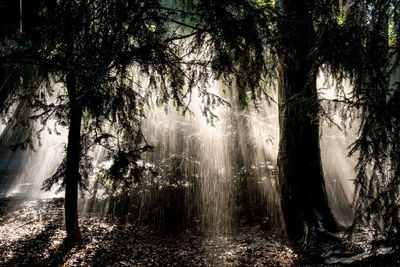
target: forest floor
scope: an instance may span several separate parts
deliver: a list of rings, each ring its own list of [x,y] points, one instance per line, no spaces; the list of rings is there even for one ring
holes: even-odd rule
[[[83,238],[82,243],[73,247],[66,247],[63,242],[66,235],[63,227],[63,199],[44,200],[0,199],[0,266],[161,266],[292,266],[341,264],[348,263],[361,266],[366,264],[380,266],[382,262],[375,259],[364,259],[361,247],[350,243],[332,244],[317,248],[310,251],[293,250],[279,234],[271,231],[265,232],[255,225],[241,227],[233,236],[206,236],[190,229],[180,234],[167,234],[145,226],[120,223],[110,219],[100,218],[95,214],[82,215],[80,221]],[[385,261],[389,264],[399,263],[391,259]]]

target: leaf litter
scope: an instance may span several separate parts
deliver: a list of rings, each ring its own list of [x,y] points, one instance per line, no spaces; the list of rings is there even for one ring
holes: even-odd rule
[[[66,235],[63,220],[63,199],[41,199],[35,200],[13,199],[0,199],[0,266],[7,266],[115,266],[212,266],[292,266],[298,259],[297,254],[288,247],[278,233],[261,231],[258,226],[244,226],[231,236],[209,236],[190,229],[178,234],[165,233],[143,225],[122,223],[112,218],[106,217],[101,217],[96,214],[81,214],[80,222],[83,239],[81,243],[73,247],[66,247],[63,242]]]
[[[329,264],[329,256],[332,263],[339,264],[340,257],[351,259],[356,255],[363,255],[360,247],[352,243],[347,243],[347,248],[343,248],[344,242],[313,248],[312,252],[307,252],[292,248],[281,234],[272,230],[268,231],[261,230],[259,225],[249,225],[240,227],[236,232],[230,235],[207,235],[194,229],[189,229],[179,234],[166,233],[147,226],[136,223],[124,223],[115,218],[109,217],[103,217],[95,213],[86,213],[80,214],[80,224],[83,238],[82,242],[72,247],[68,247],[63,243],[66,235],[63,217],[63,199],[38,199],[34,200],[5,198],[0,200],[0,266],[180,266],[293,266]],[[358,263],[364,263],[365,259],[360,259]]]

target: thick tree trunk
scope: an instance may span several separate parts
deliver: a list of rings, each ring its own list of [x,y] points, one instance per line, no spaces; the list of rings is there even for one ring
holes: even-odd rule
[[[281,2],[284,19],[279,23],[282,37],[280,56],[281,64],[279,85],[279,102],[280,138],[278,159],[279,177],[281,192],[282,207],[288,235],[292,239],[302,239],[306,243],[320,239],[323,235],[330,236],[328,232],[337,232],[336,222],[328,204],[325,188],[320,152],[319,137],[318,99],[317,95],[316,80],[318,70],[310,56],[312,41],[314,37],[314,32],[311,15],[308,9],[310,4],[305,0],[287,0]]]
[[[73,243],[81,239],[81,235],[78,223],[78,185],[80,177],[79,171],[80,153],[81,153],[80,136],[82,114],[82,110],[76,99],[76,80],[73,74],[69,74],[67,77],[67,85],[70,101],[70,118],[68,138],[66,171],[65,184],[65,222],[68,241]]]

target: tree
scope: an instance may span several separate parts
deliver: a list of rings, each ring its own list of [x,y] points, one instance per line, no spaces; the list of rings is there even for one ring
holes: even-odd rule
[[[280,137],[278,163],[279,173],[279,179],[281,183],[282,207],[286,223],[287,231],[290,236],[304,235],[304,242],[308,242],[307,238],[313,238],[325,231],[336,232],[337,228],[334,217],[329,207],[326,194],[322,167],[319,141],[320,123],[318,98],[316,84],[316,79],[320,67],[312,55],[316,34],[312,15],[315,8],[312,3],[306,3],[311,1],[289,1],[282,1],[280,8],[283,16],[278,25],[281,37],[279,56],[281,61],[279,83],[278,87],[280,116]]]
[[[244,99],[246,90],[252,91],[253,100],[265,87],[264,81],[278,80],[280,135],[278,162],[282,207],[288,235],[295,240],[301,240],[306,244],[333,237],[330,233],[336,232],[338,228],[327,201],[319,147],[320,119],[331,121],[330,114],[337,112],[346,120],[354,120],[361,113],[360,135],[350,153],[360,152],[357,180],[358,200],[364,203],[379,196],[379,192],[385,191],[386,198],[379,198],[379,211],[397,210],[398,204],[382,209],[382,205],[393,202],[398,182],[398,137],[392,134],[398,127],[398,80],[393,76],[399,65],[399,3],[395,1],[329,1],[317,0],[245,1],[198,1],[197,9],[207,28],[208,39],[213,50],[213,69],[218,74],[234,74],[239,95]],[[316,79],[320,69],[334,77],[339,85],[344,79],[350,79],[354,88],[352,94],[330,102],[319,100]],[[382,182],[387,185],[391,184],[392,190],[380,189]],[[396,225],[399,220],[397,212],[390,220]],[[383,212],[378,216],[381,223],[387,212]],[[388,42],[392,47],[392,53],[388,53]],[[366,215],[363,208],[360,214]],[[374,174],[369,173],[371,166]],[[342,91],[338,85],[337,92]]]
[[[84,187],[91,166],[88,151],[95,144],[102,145],[115,160],[111,170],[115,176],[124,176],[138,168],[136,162],[142,152],[148,149],[143,140],[140,130],[140,119],[143,115],[143,106],[150,88],[157,92],[161,101],[167,101],[172,97],[177,106],[182,105],[184,77],[178,47],[173,42],[176,38],[175,32],[168,29],[167,21],[163,17],[166,12],[157,1],[80,1],[63,0],[55,2],[44,1],[37,4],[38,10],[34,17],[35,26],[16,36],[14,42],[3,50],[3,62],[8,65],[29,65],[38,68],[38,75],[33,83],[25,84],[18,92],[13,92],[2,109],[3,114],[8,114],[14,101],[25,101],[32,110],[29,120],[39,120],[43,125],[51,118],[57,118],[57,125],[48,129],[56,132],[59,125],[68,127],[68,137],[65,159],[54,175],[44,183],[44,188],[48,189],[59,181],[65,189],[65,221],[68,241],[73,243],[81,238],[78,222],[78,186]],[[131,71],[133,67],[148,78],[147,88],[142,88],[143,84],[135,78]],[[62,93],[54,91],[54,82],[61,82],[64,88]],[[34,138],[31,133],[26,140]],[[55,101],[49,101],[53,97],[57,97]],[[43,130],[44,126],[35,133]]]
[[[348,72],[353,73],[355,97],[350,105],[356,105],[361,115],[360,135],[351,149],[350,154],[358,154],[357,176],[355,180],[356,188],[354,199],[356,206],[356,219],[351,227],[352,231],[360,225],[370,227],[375,230],[375,237],[378,241],[382,241],[398,251],[399,231],[400,227],[399,206],[399,160],[398,156],[400,151],[398,134],[400,113],[399,106],[399,82],[400,44],[399,40],[400,26],[400,3],[396,1],[354,1],[348,10],[349,26],[362,25],[358,39],[359,45],[359,59],[351,64],[346,64],[349,68]]]
[[[246,107],[246,91],[251,90],[253,99],[265,94],[269,100],[268,89],[278,77],[279,108],[280,116],[280,139],[278,163],[283,212],[289,237],[302,238],[306,241],[310,238],[318,238],[323,234],[337,231],[336,223],[328,204],[324,183],[319,144],[319,107],[316,84],[316,79],[320,64],[311,56],[316,40],[313,14],[317,6],[311,1],[282,1],[275,6],[274,1],[221,1],[217,2],[200,1],[199,10],[206,10],[203,15],[212,27],[206,33],[211,35],[210,39],[215,52],[213,69],[218,73],[226,73],[235,75],[237,89],[242,100],[242,108]]]

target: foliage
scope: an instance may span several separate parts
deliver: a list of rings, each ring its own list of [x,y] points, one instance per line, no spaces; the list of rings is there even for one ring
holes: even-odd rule
[[[40,120],[44,127],[36,132],[41,132],[50,118],[57,118],[57,123],[51,130],[57,133],[57,127],[69,125],[69,109],[71,104],[79,106],[84,112],[84,120],[81,139],[83,147],[80,171],[83,177],[87,177],[91,169],[89,152],[96,144],[105,148],[109,157],[116,158],[115,163],[110,171],[116,178],[128,175],[131,169],[135,169],[135,163],[142,152],[148,150],[140,130],[140,121],[144,116],[143,107],[151,96],[150,89],[162,103],[172,98],[177,106],[184,106],[185,92],[182,88],[186,78],[182,70],[180,50],[177,44],[173,43],[177,35],[162,18],[164,14],[159,3],[148,1],[60,1],[54,3],[44,2],[36,3],[39,9],[32,28],[20,34],[2,53],[3,62],[10,66],[34,66],[38,68],[38,75],[32,83],[26,83],[14,92],[2,108],[2,114],[8,114],[16,101],[24,101],[26,108],[32,109],[29,120]],[[65,160],[53,177],[45,182],[44,187],[48,189],[65,175]],[[77,83],[76,93],[66,86],[68,77],[75,79]],[[58,93],[54,86],[55,81],[65,88]],[[11,117],[9,122],[17,117]]]
[[[318,105],[319,115],[334,124],[331,115],[338,112],[342,119],[341,125],[345,128],[349,123],[358,128],[359,136],[350,150],[350,155],[358,155],[355,201],[357,216],[354,226],[363,222],[372,225],[378,234],[391,244],[398,244],[400,223],[399,212],[399,145],[399,89],[400,42],[397,41],[400,33],[400,5],[398,1],[363,1],[359,0],[333,1],[302,1],[312,15],[314,32],[310,34],[312,48],[308,58],[314,72],[322,70],[336,80],[336,93],[341,97],[333,100],[323,100],[318,103],[309,102],[311,106]],[[265,78],[271,82],[276,76],[278,64],[278,57],[291,57],[283,48],[290,40],[290,34],[300,34],[295,32],[281,32],[277,27],[280,21],[292,19],[291,14],[282,14],[281,9],[288,1],[278,1],[274,4],[252,1],[198,1],[197,9],[202,20],[198,19],[197,25],[208,25],[206,33],[198,35],[199,44],[209,47],[212,58],[211,65],[217,76],[235,74],[236,84],[241,99],[245,98],[248,89],[255,98],[255,89]],[[346,80],[350,80],[353,89],[350,94],[345,93],[341,84]],[[241,107],[247,106],[243,100]]]
[[[290,34],[300,34],[295,32],[282,32],[278,27],[279,22],[292,19],[291,14],[282,14],[282,8],[288,1],[221,0],[175,1],[70,1],[61,0],[56,2],[38,1],[34,9],[37,13],[30,28],[22,33],[11,33],[13,28],[5,25],[0,52],[2,69],[14,68],[16,74],[4,79],[20,85],[11,92],[2,90],[0,97],[6,101],[1,107],[1,116],[21,123],[20,117],[4,115],[12,113],[15,103],[22,103],[31,110],[30,120],[39,120],[44,126],[51,117],[58,120],[52,131],[57,132],[57,127],[68,126],[70,102],[84,109],[82,140],[83,148],[80,172],[86,178],[91,168],[89,155],[95,144],[104,147],[108,153],[107,159],[114,159],[114,164],[108,172],[109,176],[119,180],[139,176],[141,171],[137,163],[141,153],[150,149],[140,131],[140,122],[144,115],[143,106],[152,101],[160,105],[171,100],[185,112],[189,111],[185,101],[189,101],[193,88],[198,87],[206,99],[207,107],[224,102],[221,98],[206,92],[208,78],[223,78],[239,92],[239,107],[246,108],[248,93],[255,100],[276,82],[280,57],[293,57],[284,48],[290,40]],[[338,112],[344,120],[359,121],[359,135],[349,153],[358,156],[355,202],[357,210],[357,219],[353,227],[362,223],[371,224],[386,241],[397,245],[400,238],[399,200],[400,156],[400,83],[399,79],[400,51],[400,5],[398,1],[345,0],[341,1],[314,0],[302,2],[312,15],[313,24],[310,35],[312,48],[308,56],[312,71],[316,72],[321,69],[335,78],[340,99],[309,104],[318,107],[319,115],[332,121],[330,117],[333,112]],[[53,177],[45,183],[47,189],[64,176],[65,161]],[[72,98],[70,88],[66,87],[67,77],[72,75],[77,82],[77,95]],[[34,65],[38,72],[31,80],[24,74],[23,67],[27,65]],[[354,89],[350,95],[345,95],[340,83],[349,79]],[[64,92],[56,93],[53,85],[58,82],[64,84]],[[212,119],[216,117],[209,108],[203,112]],[[28,136],[23,143],[29,143],[33,136]],[[188,46],[183,47],[181,40],[187,40]],[[43,128],[36,131],[38,137]]]
[[[313,16],[314,33],[310,34],[312,48],[308,58],[313,65],[311,69],[316,72],[320,69],[336,80],[336,93],[341,97],[333,100],[323,100],[319,103],[309,103],[318,105],[319,115],[333,123],[332,114],[338,113],[343,120],[340,125],[346,127],[349,123],[358,128],[359,136],[350,149],[350,155],[358,156],[355,199],[357,218],[353,227],[365,223],[374,227],[377,235],[393,245],[398,244],[400,224],[399,203],[399,143],[400,100],[399,96],[400,88],[399,72],[400,58],[400,44],[398,40],[400,25],[400,5],[398,1],[363,1],[359,0],[337,1],[303,1]],[[214,69],[224,73],[240,73],[234,66],[240,66],[239,55],[243,56],[250,89],[264,77],[273,77],[277,66],[261,67],[260,60],[251,56],[263,54],[266,64],[271,59],[277,64],[277,56],[291,57],[282,48],[282,44],[286,45],[290,40],[290,34],[299,34],[295,32],[281,32],[275,28],[278,21],[291,19],[290,14],[281,14],[281,9],[289,1],[276,1],[275,6],[266,4],[252,5],[253,2],[233,1],[219,5],[222,1],[210,3],[203,1],[209,9],[204,17],[214,25],[219,25],[209,33],[216,52]],[[349,79],[353,88],[350,94],[344,93],[341,83]],[[257,66],[258,75],[252,75],[251,67],[247,68],[246,62],[251,62],[251,66]],[[244,89],[239,82],[239,91]],[[251,46],[252,42],[260,45]],[[241,50],[242,44],[246,51]],[[225,68],[224,61],[229,67]]]
[[[358,163],[356,167],[358,172],[355,182],[356,188],[354,200],[356,211],[356,219],[350,230],[354,229],[358,226],[366,225],[374,228],[376,240],[384,240],[386,244],[398,249],[400,223],[399,210],[399,175],[400,165],[399,156],[400,152],[399,141],[400,101],[399,94],[400,90],[399,67],[400,60],[399,45],[395,40],[400,24],[399,16],[400,6],[398,1],[371,2],[353,1],[348,1],[346,20],[344,24],[339,27],[346,37],[345,47],[338,50],[350,53],[340,58],[340,64],[329,62],[328,64],[338,80],[343,79],[343,75],[351,79],[353,90],[351,95],[345,97],[338,107],[343,107],[343,103],[347,104],[341,112],[342,116],[351,120],[359,119],[359,136],[352,146],[349,154],[358,156]]]

